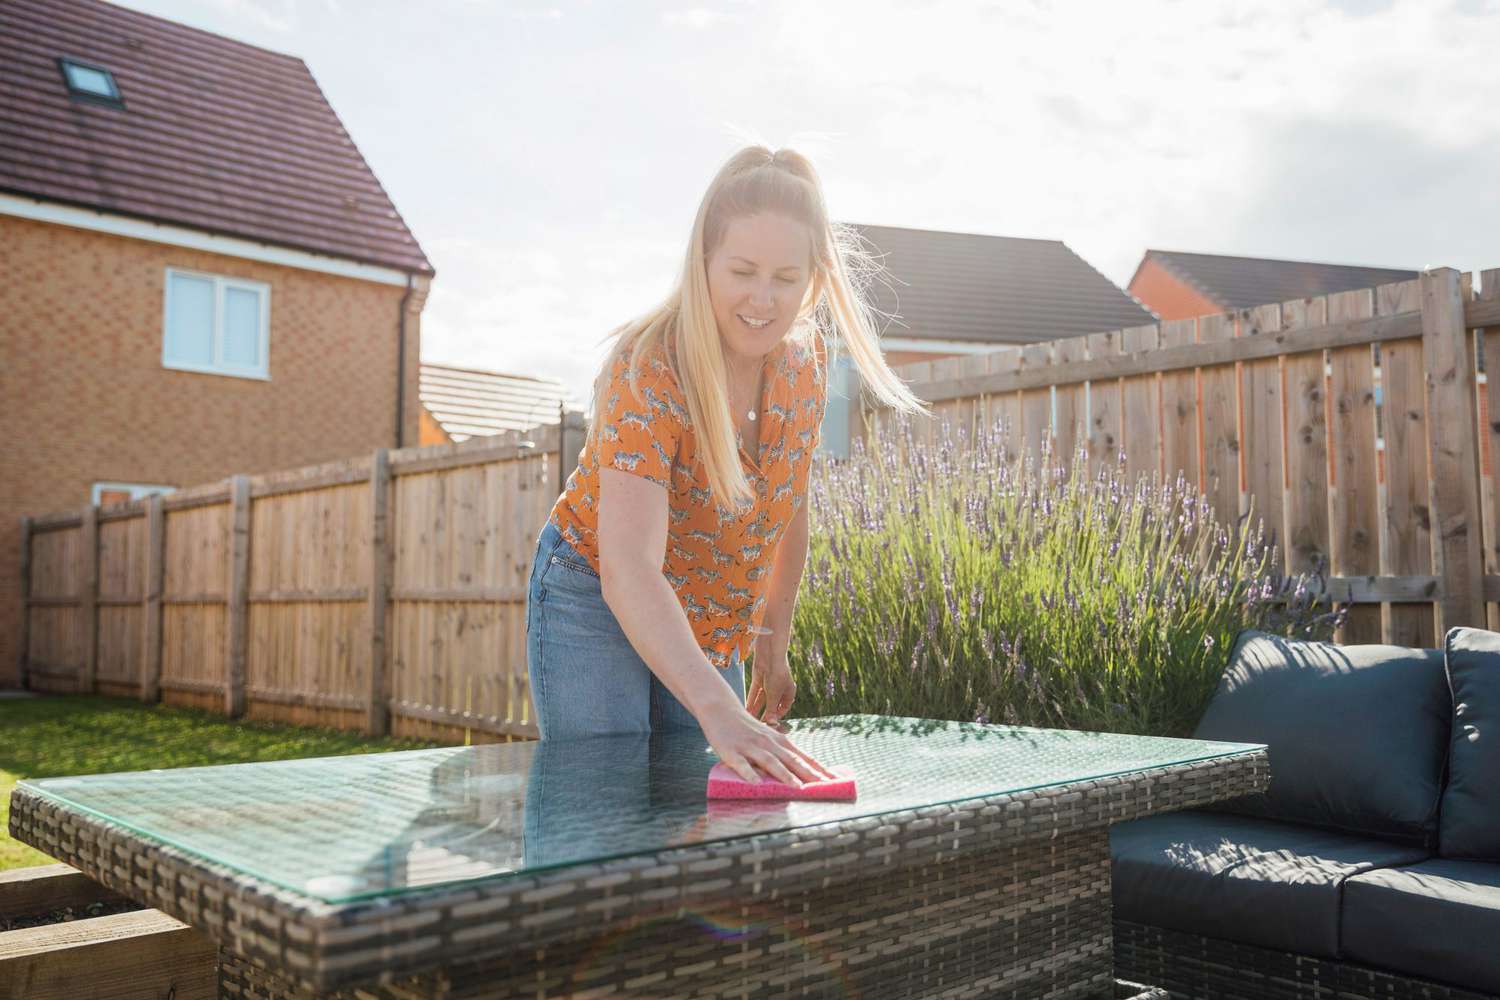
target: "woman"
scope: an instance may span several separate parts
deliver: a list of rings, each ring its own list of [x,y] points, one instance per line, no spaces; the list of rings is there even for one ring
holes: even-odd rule
[[[750,782],[762,774],[793,785],[830,775],[775,727],[796,697],[786,654],[808,543],[806,487],[826,398],[826,371],[818,341],[832,326],[877,398],[904,411],[922,406],[889,369],[851,281],[847,258],[864,261],[858,249],[841,245],[827,217],[818,178],[804,156],[757,146],[739,151],[720,169],[698,207],[681,278],[664,303],[621,328],[595,382],[593,416],[584,450],[538,541],[526,603],[529,676],[542,739],[698,725],[720,760]],[[754,652],[753,686],[745,701],[743,662]]]

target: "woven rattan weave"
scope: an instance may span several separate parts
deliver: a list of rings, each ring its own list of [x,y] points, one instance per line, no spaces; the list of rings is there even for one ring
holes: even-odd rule
[[[1109,741],[1093,735],[985,727],[904,744],[880,743],[880,755],[900,751],[899,769],[933,748],[946,769],[972,770],[969,796],[954,798],[936,770],[932,789],[897,789],[920,805],[885,810],[900,797],[883,796],[870,718],[821,737],[807,729],[797,739],[826,762],[863,761],[861,801],[808,812],[706,814],[707,826],[656,849],[571,861],[557,844],[545,864],[493,876],[415,885],[419,872],[401,871],[402,890],[329,900],[213,859],[26,782],[12,798],[11,834],[117,890],[205,931],[221,945],[221,996],[302,997],[806,996],[1062,998],[1111,996],[1108,827],[1112,823],[1261,791],[1269,779],[1264,748],[1227,744],[1166,741],[1179,762],[1106,771],[1032,787],[1000,791],[991,772],[1003,762],[1065,746],[1076,756],[1059,774],[1079,768],[1077,755]],[[649,816],[678,808],[670,782],[650,785],[662,802]],[[463,759],[468,783],[479,756],[443,758],[445,769]],[[580,773],[576,784],[589,798],[608,796]],[[646,821],[624,815],[622,838]],[[82,801],[89,786],[62,788]]]

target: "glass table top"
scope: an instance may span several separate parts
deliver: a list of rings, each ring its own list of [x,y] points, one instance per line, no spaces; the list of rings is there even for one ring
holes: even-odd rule
[[[856,777],[859,798],[851,802],[706,800],[707,775],[717,758],[699,735],[676,732],[513,743],[30,780],[18,784],[77,810],[118,823],[143,836],[305,895],[335,903],[377,897],[452,883],[499,877],[867,816],[1261,750],[1257,745],[859,715],[788,721],[791,740],[821,763],[849,765]]]

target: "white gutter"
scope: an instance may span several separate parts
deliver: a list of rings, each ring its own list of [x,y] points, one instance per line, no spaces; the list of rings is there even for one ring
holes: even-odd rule
[[[35,199],[0,193],[0,214],[196,250],[206,251],[233,257],[402,287],[407,285],[407,272],[392,268],[366,264],[234,237],[216,235],[198,230],[132,218]]]
[[[989,353],[1011,346],[1022,346],[1004,343],[910,338],[884,336],[880,340],[880,347],[886,351],[906,351],[953,354],[982,354]]]

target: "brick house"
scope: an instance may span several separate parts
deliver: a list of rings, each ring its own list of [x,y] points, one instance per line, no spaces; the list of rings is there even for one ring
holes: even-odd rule
[[[434,270],[301,60],[95,0],[9,0],[0,7],[0,87],[6,96],[0,136],[0,427],[5,443],[0,472],[0,687],[17,683],[20,517],[105,503],[223,478],[306,465],[418,442],[420,315]]]
[[[1191,318],[1239,309],[1416,279],[1418,272],[1413,270],[1342,265],[1298,261],[1152,250],[1147,249],[1127,287],[1129,293],[1164,320]]]
[[[1156,318],[1061,241],[996,236],[850,223],[889,273],[884,281],[875,282],[867,291],[883,331],[881,343],[886,360],[893,366],[990,351],[1006,345],[1025,344],[1150,324]],[[855,393],[855,379],[847,358],[840,358],[831,374],[828,412],[823,429],[823,446],[834,455],[847,455],[850,399]]]

